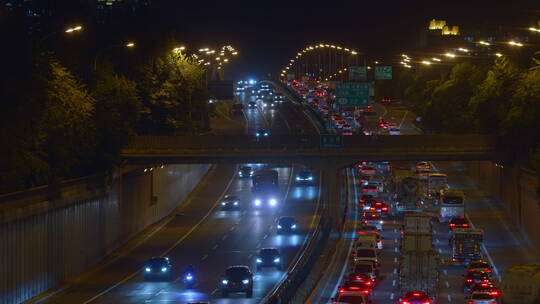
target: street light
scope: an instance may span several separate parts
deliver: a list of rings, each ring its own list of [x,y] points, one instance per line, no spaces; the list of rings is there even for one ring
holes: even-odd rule
[[[82,26],[78,25],[79,26],[72,27],[65,30],[65,33],[70,33],[77,32],[82,30]]]
[[[109,49],[118,47],[122,47],[122,46],[130,49],[135,47],[135,43],[131,41],[128,41],[127,43],[123,45],[121,44],[116,45],[112,45],[108,47],[102,49],[98,51],[94,59],[94,71],[97,71],[97,62],[99,57],[102,53],[104,51]]]
[[[530,27],[529,30],[533,32],[540,32],[540,29],[538,28]]]
[[[464,48],[458,48],[459,51],[464,52],[469,52],[469,50]]]
[[[432,60],[437,62],[441,62],[441,59],[434,57],[433,56]]]
[[[508,44],[514,46],[522,47],[524,45],[521,43],[513,41],[509,41]]]
[[[492,44],[489,43],[484,41],[480,41],[477,43],[488,46]]]
[[[428,60],[424,60],[423,62],[422,60],[422,64],[426,65],[430,65],[433,64],[429,61]]]
[[[446,53],[445,56],[450,58],[454,58],[457,56],[455,54],[451,53]]]
[[[495,53],[494,55],[498,57],[502,57],[504,55],[500,53]]]
[[[175,47],[173,50],[173,51],[178,52],[185,50],[185,46],[181,46],[179,47]]]

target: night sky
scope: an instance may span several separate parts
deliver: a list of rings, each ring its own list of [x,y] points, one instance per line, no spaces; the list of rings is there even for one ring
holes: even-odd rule
[[[226,44],[231,44],[239,50],[240,56],[226,68],[227,78],[235,78],[251,76],[260,77],[269,73],[276,73],[304,46],[319,42],[333,43],[349,47],[366,54],[370,59],[383,59],[406,50],[411,50],[417,44],[421,29],[426,27],[430,19],[445,19],[449,24],[472,28],[499,25],[509,29],[530,26],[533,20],[540,20],[540,0],[513,1],[509,0],[477,1],[479,0],[459,1],[444,0],[436,1],[357,0],[352,1],[231,1],[153,0],[152,12],[150,20],[140,20],[144,29],[145,23],[150,23],[153,28],[163,29],[164,33],[175,32],[174,37],[193,50],[203,47],[216,47]]]

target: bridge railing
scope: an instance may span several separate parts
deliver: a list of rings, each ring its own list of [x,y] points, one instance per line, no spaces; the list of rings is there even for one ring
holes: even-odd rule
[[[320,150],[321,137],[317,135],[271,135],[265,138],[248,135],[231,135],[227,136],[217,135],[204,135],[202,136],[138,136],[133,138],[128,146],[124,148],[123,153],[163,152],[167,150],[187,153],[204,151],[209,152],[222,152],[226,151],[238,153],[265,150],[282,151],[286,152],[308,150]],[[355,151],[384,149],[385,150],[426,150],[443,151],[447,150],[458,151],[487,151],[494,148],[494,141],[492,137],[480,135],[402,135],[398,136],[343,136],[343,147],[332,150]]]

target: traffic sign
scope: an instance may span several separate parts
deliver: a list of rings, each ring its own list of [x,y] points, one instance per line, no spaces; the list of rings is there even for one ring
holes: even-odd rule
[[[349,79],[352,80],[367,80],[367,68],[364,66],[353,66],[349,68]]]
[[[370,93],[371,83],[337,83],[336,86],[336,100],[342,107],[365,106],[370,105]]]
[[[342,136],[339,134],[321,134],[320,137],[320,149],[333,149],[342,148],[343,146]]]
[[[376,66],[375,69],[375,80],[388,80],[392,79],[392,66]]]

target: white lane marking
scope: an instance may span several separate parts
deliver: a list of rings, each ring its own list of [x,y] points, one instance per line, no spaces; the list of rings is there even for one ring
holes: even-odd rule
[[[394,268],[393,271],[394,274],[397,274],[397,268]]]
[[[394,233],[397,233],[398,232],[396,227],[395,229],[394,227]]]
[[[263,239],[265,239],[269,236],[268,235],[269,234],[264,235]]]
[[[440,242],[440,241],[437,237],[436,242],[438,245]]]
[[[256,248],[260,248],[261,247],[261,243],[258,243],[256,247]]]
[[[395,278],[392,282],[392,286],[395,287],[396,286],[396,282]]]
[[[450,288],[450,285],[448,281],[446,281],[445,284],[447,288]]]
[[[443,271],[444,275],[448,275],[448,273],[447,269],[444,269]]]
[[[249,254],[251,255],[248,255],[248,259],[251,259],[253,256],[253,254]]]
[[[211,293],[211,295],[214,295],[217,291],[218,293],[218,289],[214,289]]]
[[[394,251],[397,253],[398,252],[398,248],[396,247],[394,247]]]
[[[404,115],[399,125],[400,130],[402,126],[402,124],[403,124],[406,117],[408,113],[408,110],[406,110]]]
[[[442,253],[442,249],[440,248],[438,248],[439,253],[443,254]]]
[[[224,235],[222,238],[222,240],[226,240],[228,236],[229,235]]]
[[[216,250],[218,248],[218,244],[215,244],[212,248],[212,250]]]
[[[201,261],[204,261],[207,257],[208,259],[208,254],[205,254],[201,259]]]
[[[218,202],[227,192],[229,188],[232,183],[236,178],[236,173],[238,169],[238,164],[235,170],[235,175],[234,173],[224,190],[221,194],[216,202],[210,209],[203,217],[200,221],[195,224],[190,230],[179,239],[171,246],[163,252],[160,256],[165,256],[187,238],[195,229],[199,227],[214,210],[218,206]],[[99,298],[108,293],[112,290],[134,277],[141,272],[141,270],[137,270],[115,284],[84,302],[81,304],[87,304],[92,302]]]
[[[453,301],[452,300],[452,298],[450,294],[448,294],[447,297],[449,302]]]
[[[390,300],[393,300],[395,296],[394,293],[391,293],[390,298]]]
[[[398,258],[396,257],[394,257],[394,262],[397,263],[398,262]]]
[[[498,269],[495,264],[484,243],[482,243],[481,247],[485,253],[490,263],[493,267],[493,269],[500,283],[501,280],[501,277],[499,273]],[[468,214],[465,215],[470,224],[472,228],[475,228],[475,226],[469,217]],[[506,227],[508,231],[510,231],[507,226]],[[505,225],[507,224],[502,223]]]
[[[235,231],[236,226],[233,226],[228,230],[232,232],[234,229]]]
[[[398,239],[396,237],[394,240],[395,243],[398,243]]]

